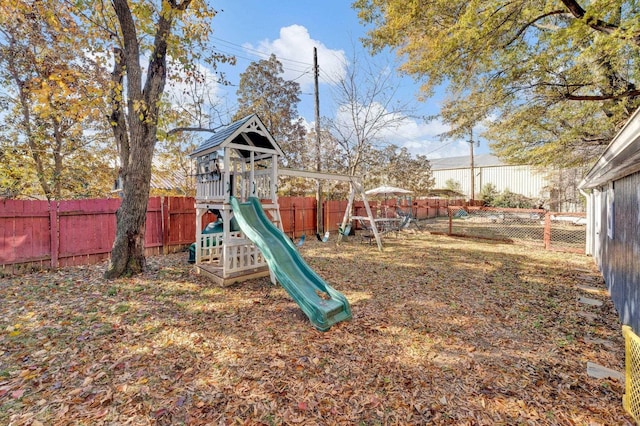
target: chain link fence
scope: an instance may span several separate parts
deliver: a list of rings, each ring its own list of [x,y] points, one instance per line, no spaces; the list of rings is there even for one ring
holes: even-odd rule
[[[456,236],[495,240],[532,245],[552,250],[578,252],[584,252],[586,240],[586,213],[563,213],[549,212],[539,209],[509,209],[464,206],[449,206],[447,220],[436,220],[425,223],[425,228],[432,232]]]

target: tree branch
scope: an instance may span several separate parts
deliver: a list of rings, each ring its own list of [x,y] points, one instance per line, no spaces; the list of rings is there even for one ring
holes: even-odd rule
[[[214,133],[220,128],[224,126],[218,126],[218,127],[211,129],[212,128],[198,127],[180,127],[174,128],[166,132],[166,136],[170,136],[178,133],[187,132],[207,132]]]
[[[597,18],[589,17],[584,21],[588,26],[597,31],[605,33],[610,35],[619,30],[623,30],[625,29],[618,26],[604,21]],[[580,19],[584,19],[586,16],[586,10],[575,0],[561,0],[564,5],[575,18]],[[636,45],[640,45],[640,33],[630,38]]]
[[[564,98],[568,100],[585,101],[593,101],[612,100],[616,100],[626,98],[636,97],[640,96],[640,90],[630,90],[617,94],[590,95],[574,95],[570,93],[565,94]]]
[[[512,38],[510,41],[503,45],[503,49],[507,47],[519,38],[529,27],[533,25],[537,22],[547,17],[560,14],[564,14],[567,12],[564,10],[556,10],[546,13],[535,18],[528,22],[518,30],[518,31]]]
[[[124,70],[124,54],[122,49],[116,47],[114,50],[114,68],[111,75],[111,80],[112,84],[110,96],[111,100],[111,110],[108,119],[111,127],[113,131],[120,158],[120,165],[125,169],[129,159],[129,140],[123,103],[122,99],[124,95],[123,83],[125,71]]]

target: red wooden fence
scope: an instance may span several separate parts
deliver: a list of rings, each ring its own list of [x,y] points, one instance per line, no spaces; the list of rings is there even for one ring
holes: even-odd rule
[[[334,231],[338,230],[339,225],[342,221],[347,205],[347,200],[333,201],[325,201],[323,204],[324,208],[323,213],[323,222],[325,231]]]
[[[56,221],[56,212],[54,208],[50,213],[49,202],[43,201],[3,200],[0,204],[0,261],[2,265],[27,262],[41,262],[48,261],[51,257],[52,246],[57,246],[57,235],[50,234],[50,223]]]
[[[52,267],[96,263],[108,257],[115,237],[116,221],[115,213],[120,205],[120,199],[88,199],[82,200],[59,201],[56,208],[51,208],[52,215],[57,215],[57,220],[52,220],[48,225],[52,236],[57,235],[58,244],[54,243],[52,238],[52,250],[50,258]],[[155,240],[148,230],[156,228],[157,219],[154,213],[157,208],[157,199],[149,199],[149,210],[152,212],[147,214],[147,242]]]
[[[278,197],[278,201],[283,229],[289,235],[295,238],[305,234],[315,234],[316,230],[316,199],[309,197]]]
[[[89,199],[52,202],[26,200],[0,200],[0,265],[5,273],[32,268],[60,267],[96,263],[109,257],[116,231],[116,212],[120,205],[120,199]],[[180,250],[195,240],[195,199],[190,197],[152,197],[148,203],[145,242],[147,254],[167,253]],[[316,211],[316,200],[311,197],[280,197],[279,202],[284,232],[293,237],[315,233]],[[416,218],[423,219],[447,215],[448,200],[429,199],[415,201],[412,206],[403,205],[397,206],[406,211],[411,211]],[[323,221],[325,231],[336,231],[343,218],[347,200],[324,202]],[[384,204],[370,201],[371,208],[377,215],[394,214],[396,208],[395,201],[389,200]],[[354,214],[364,216],[366,212],[362,202],[355,202]],[[203,217],[203,226],[216,219],[213,214],[209,213]]]

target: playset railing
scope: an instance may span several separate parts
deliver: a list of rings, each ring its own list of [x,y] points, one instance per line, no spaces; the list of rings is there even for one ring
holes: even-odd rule
[[[240,173],[240,172],[230,174],[228,187],[225,187],[224,179],[215,174],[199,176],[196,185],[196,200],[226,200],[226,195],[237,195],[243,197],[252,196],[255,192],[255,196],[262,199],[270,199],[271,195],[272,174],[270,170],[260,170],[254,172],[254,181],[252,185],[249,172]]]
[[[199,246],[201,250],[201,263],[215,264],[218,266],[225,266],[224,270],[229,274],[259,268],[267,265],[266,261],[263,257],[258,249],[240,232],[230,232],[230,241],[225,244],[223,242],[223,233],[206,234],[202,234]]]
[[[224,199],[226,193],[226,189],[224,185],[224,181],[220,178],[220,175],[212,174],[209,176],[199,176],[196,185],[196,189],[197,199],[218,200]]]
[[[224,245],[225,257],[224,255],[220,262],[224,262],[223,268],[227,274],[231,274],[243,271],[267,266],[267,262],[263,257],[259,249],[249,240],[241,237],[242,238],[233,238]]]

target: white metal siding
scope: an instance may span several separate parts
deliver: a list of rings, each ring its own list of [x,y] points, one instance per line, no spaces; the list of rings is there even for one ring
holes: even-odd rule
[[[451,169],[449,170],[436,170],[432,171],[433,176],[435,181],[435,188],[440,189],[446,189],[446,182],[450,179],[460,184],[461,189],[463,193],[468,194],[470,189],[470,169]]]
[[[544,175],[535,171],[531,166],[498,166],[494,167],[489,167],[475,168],[475,194],[477,199],[482,187],[489,183],[493,184],[499,193],[507,189],[512,192],[520,194],[533,199],[549,196],[544,187],[548,185],[548,181]],[[452,169],[436,170],[432,171],[435,181],[435,187],[441,189],[446,187],[447,180],[451,179],[457,182],[461,185],[462,191],[468,197],[470,197],[471,181],[470,172],[470,168],[464,169]]]

